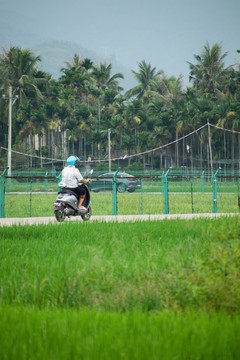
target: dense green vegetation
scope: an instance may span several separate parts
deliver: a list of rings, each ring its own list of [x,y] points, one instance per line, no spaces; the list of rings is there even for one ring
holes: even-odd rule
[[[138,64],[139,70],[133,72],[138,84],[124,93],[117,80],[122,79],[122,73],[112,74],[112,64],[94,64],[89,58],[82,58],[75,54],[71,62],[63,68],[59,79],[53,79],[51,75],[38,69],[40,58],[27,49],[22,49],[12,46],[0,55],[0,145],[7,147],[7,132],[8,102],[1,95],[9,95],[9,87],[12,86],[13,98],[19,96],[13,107],[13,140],[14,150],[33,155],[65,159],[68,153],[76,153],[82,160],[104,158],[107,153],[107,134],[101,130],[111,129],[111,140],[112,158],[136,153],[155,148],[180,138],[193,130],[208,123],[236,131],[240,131],[240,77],[239,64],[226,68],[224,64],[226,53],[222,52],[221,44],[215,44],[211,47],[207,42],[199,55],[195,55],[195,63],[189,63],[189,76],[193,87],[182,88],[181,78],[167,77],[164,72],[143,61]],[[177,166],[198,166],[205,169],[209,160],[208,131],[206,127],[200,134],[158,152],[152,152],[133,159],[143,169],[147,164],[159,168],[167,168],[173,164]],[[225,165],[236,169],[240,164],[233,159],[239,159],[239,133],[223,132],[219,136],[219,130],[212,128],[212,145],[213,160],[227,159]],[[14,153],[13,168],[17,169],[30,166],[43,166],[39,159]],[[1,148],[1,167],[6,168],[6,151]]]
[[[92,223],[5,227],[1,228],[0,253],[0,359],[106,359],[110,358],[129,359],[159,359],[160,354],[162,359],[235,359],[239,358],[240,292],[239,260],[240,246],[240,218],[236,217],[223,217],[216,219],[148,221],[143,223]]]

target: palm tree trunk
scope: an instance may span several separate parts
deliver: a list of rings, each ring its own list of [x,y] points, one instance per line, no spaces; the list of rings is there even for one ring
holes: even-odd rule
[[[40,156],[40,160],[41,166],[40,164],[41,168],[43,167],[42,154],[42,143],[43,143],[42,139],[42,135],[39,135],[39,142]]]
[[[226,134],[224,130],[224,158],[225,162],[224,160],[224,165],[225,177],[226,175],[226,158],[227,160],[226,151]]]
[[[50,130],[50,138],[51,152],[51,158],[54,158],[54,130]]]
[[[238,165],[239,175],[240,173],[240,134],[238,134]]]
[[[232,167],[233,173],[234,175],[235,160],[234,161],[235,154],[234,147],[235,149],[235,145],[234,141],[235,143],[235,137],[233,132],[232,135],[232,139],[231,143],[232,149],[231,148],[232,162]]]
[[[207,142],[206,146],[207,150],[207,168],[209,172],[209,146]]]
[[[182,150],[182,165],[185,166],[185,162],[183,161],[185,161],[184,156],[185,151],[184,153],[185,148],[185,144],[184,139],[183,137]],[[184,137],[184,134],[183,135]]]
[[[47,132],[47,138],[48,152],[48,156],[51,157],[51,131],[50,128]]]
[[[32,161],[32,150],[33,146],[32,141],[32,134],[30,134],[29,137],[29,141],[30,155],[30,167],[31,169],[33,164]]]
[[[100,120],[101,116],[101,112],[100,103],[100,98],[98,101],[98,120],[99,124],[98,125],[99,129],[98,129],[100,132],[100,122],[101,118]]]
[[[178,169],[179,165],[179,156],[178,141],[178,132],[176,129],[176,143],[175,152],[176,150],[175,157],[176,166]]]
[[[202,169],[202,137],[200,134],[199,152],[198,158],[199,160],[199,168]]]
[[[86,135],[84,135],[84,161],[86,161],[86,139],[87,141]]]

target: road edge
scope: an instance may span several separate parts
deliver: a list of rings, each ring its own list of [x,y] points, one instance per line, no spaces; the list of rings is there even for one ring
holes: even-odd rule
[[[174,219],[185,219],[208,218],[214,218],[226,216],[239,216],[239,213],[216,213],[218,214],[210,213],[203,213],[199,214],[174,214],[164,215],[160,214],[150,215],[120,215],[92,216],[88,222],[125,222],[148,221],[164,220],[167,219],[169,220]],[[53,215],[52,217],[41,217],[19,218],[0,218],[0,227],[18,225],[22,226],[27,225],[52,224],[59,224]],[[76,222],[83,223],[83,221],[80,216],[75,217],[71,217],[70,219],[66,219],[63,224],[67,224]]]

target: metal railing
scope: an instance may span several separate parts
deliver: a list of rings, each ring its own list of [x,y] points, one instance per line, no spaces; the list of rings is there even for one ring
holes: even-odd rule
[[[119,169],[110,178],[94,176],[92,178],[97,186],[101,181],[103,186],[97,189],[92,188],[91,195],[93,214],[98,215],[145,214],[215,213],[222,213],[239,212],[240,207],[239,182],[240,176],[236,173],[226,174],[226,172],[219,168],[215,173],[213,177],[208,172],[199,170],[200,171],[192,173],[186,169],[174,169],[170,168],[165,172],[156,172],[149,174],[143,174],[139,173],[130,178],[120,176]],[[0,217],[12,217],[53,216],[53,209],[52,204],[55,200],[58,189],[59,176],[40,175],[8,176],[6,168],[0,177]],[[142,185],[133,190],[127,187],[127,180],[132,181],[137,181]]]

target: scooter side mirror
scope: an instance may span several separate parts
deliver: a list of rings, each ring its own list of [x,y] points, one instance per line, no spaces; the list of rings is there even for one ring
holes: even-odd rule
[[[89,173],[91,176],[93,173],[93,169],[91,169]]]

